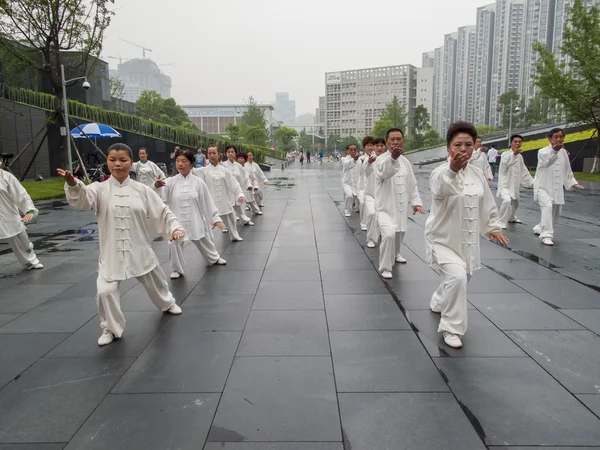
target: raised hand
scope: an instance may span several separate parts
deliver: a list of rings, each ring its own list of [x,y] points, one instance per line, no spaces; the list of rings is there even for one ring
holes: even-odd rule
[[[378,156],[370,156],[368,160],[367,159],[368,164],[371,164],[376,161],[377,157]]]
[[[421,207],[423,206],[418,205],[417,206],[413,206],[413,214],[414,216],[417,212],[421,214],[426,214],[427,212]]]
[[[503,244],[507,244],[509,243],[509,239],[500,232],[494,232],[490,233],[489,237],[491,241],[494,240],[498,241],[498,242]]]
[[[212,229],[216,228],[215,227],[220,229],[222,232],[225,228],[223,222],[217,222],[213,225]]]
[[[392,159],[396,160],[397,159],[403,154],[404,150],[402,146],[399,146],[395,147],[391,147],[390,150],[391,155]]]
[[[450,163],[450,169],[454,172],[458,172],[466,167],[469,161],[469,157],[465,151],[459,151],[451,158]]]
[[[57,172],[59,176],[64,178],[66,182],[69,186],[76,186],[77,182],[75,178],[71,173],[70,171],[57,168]]]
[[[157,178],[157,179],[154,184],[154,185],[156,188],[160,188],[166,185],[166,183],[163,179],[162,181],[160,174]]]

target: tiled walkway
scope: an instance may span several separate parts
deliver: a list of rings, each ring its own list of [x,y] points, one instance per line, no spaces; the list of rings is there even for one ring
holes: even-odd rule
[[[482,256],[486,267],[476,274],[469,285],[469,331],[459,352],[443,345],[436,331],[438,316],[428,311],[429,298],[440,279],[423,261],[423,217],[412,223],[406,238],[408,264],[394,267],[394,279],[384,284],[374,267],[378,250],[367,249],[355,214],[347,222],[338,209],[342,196],[339,170],[314,167],[273,172],[264,215],[241,232],[245,242],[232,244],[220,232],[216,239],[229,265],[207,268],[194,247],[185,248],[189,267],[185,277],[170,284],[185,313],[180,318],[158,314],[136,280],[122,283],[122,301],[128,322],[124,338],[105,348],[95,346],[99,331],[94,297],[97,245],[92,213],[74,212],[62,206],[47,207],[31,228],[46,269],[35,273],[20,273],[11,254],[0,255],[0,450],[110,449],[303,450],[492,449],[546,446],[600,448],[600,293],[498,246],[482,241]],[[154,244],[164,269],[168,271],[166,242]]]

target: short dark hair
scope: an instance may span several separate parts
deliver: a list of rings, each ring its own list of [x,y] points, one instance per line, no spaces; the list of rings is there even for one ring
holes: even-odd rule
[[[363,148],[370,144],[374,144],[374,138],[371,136],[365,136],[362,141],[362,144]]]
[[[245,152],[240,152],[236,154],[236,159],[241,157],[242,158],[247,162],[248,160],[248,154]]]
[[[373,141],[373,144],[376,145],[381,144],[385,145],[386,143],[385,139],[380,137],[379,138],[375,138]]]
[[[386,133],[386,142],[389,138],[389,135],[393,132],[400,132],[404,138],[404,132],[399,128],[390,128]]]
[[[357,144],[353,143],[351,143],[346,146],[346,151],[348,151],[351,146],[354,146],[358,148]]]
[[[217,149],[217,153],[218,152],[218,148],[217,144],[213,143],[209,144],[207,147],[207,152],[208,150],[208,149],[213,148],[213,147]]]
[[[562,132],[563,136],[565,136],[565,133],[563,129],[558,127],[551,129],[548,134],[548,138],[552,138],[553,135],[559,132]]]
[[[456,135],[463,133],[467,134],[473,138],[474,142],[477,136],[477,132],[476,129],[472,123],[463,121],[458,122],[452,123],[449,127],[447,132],[446,139],[447,146],[449,146]]]
[[[191,164],[195,164],[196,160],[196,157],[192,150],[187,149],[183,150],[179,149],[176,153],[175,158],[182,156],[189,160]]]
[[[226,146],[225,151],[226,153],[229,149],[233,149],[237,154],[237,149],[233,144],[232,146],[231,144]]]
[[[107,151],[107,157],[111,152],[112,151],[126,151],[128,154],[130,159],[133,161],[133,153],[131,148],[125,144],[123,143],[115,143],[110,146]]]
[[[147,152],[145,153],[148,153],[148,151],[146,147],[140,147],[138,151],[138,152],[143,150]]]
[[[515,138],[521,138],[519,139],[523,140],[523,137],[521,135],[517,134],[512,134],[510,138],[510,142],[512,143]]]

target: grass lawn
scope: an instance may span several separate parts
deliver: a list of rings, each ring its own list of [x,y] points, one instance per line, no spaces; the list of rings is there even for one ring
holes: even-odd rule
[[[599,182],[600,182],[600,173],[595,173],[595,174],[579,172],[574,172],[574,176],[578,181]],[[531,171],[531,175],[535,177],[535,171]]]
[[[52,179],[47,179],[38,182],[34,181],[26,181],[21,183],[25,188],[31,197],[33,201],[45,200],[49,199],[60,198],[64,196],[64,179],[60,178],[54,178]]]

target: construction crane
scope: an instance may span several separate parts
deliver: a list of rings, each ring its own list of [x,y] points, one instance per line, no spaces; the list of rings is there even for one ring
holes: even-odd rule
[[[152,50],[146,47],[129,41],[124,39],[119,39],[129,44],[137,47],[142,49],[143,53],[143,59],[146,59],[146,51],[151,52],[152,52]]]
[[[122,64],[123,60],[128,61],[132,59],[133,58],[123,58],[119,55],[118,57],[111,56],[107,56],[107,58],[112,59],[119,60],[119,64]]]

